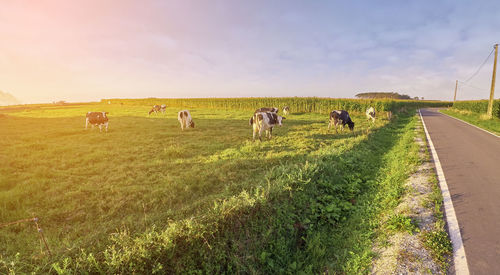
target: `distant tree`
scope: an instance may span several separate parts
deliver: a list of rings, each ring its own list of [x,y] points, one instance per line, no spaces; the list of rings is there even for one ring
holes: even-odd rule
[[[12,95],[6,92],[0,91],[0,106],[3,105],[11,105],[20,104],[21,102],[16,98]]]
[[[407,95],[393,92],[368,92],[364,93],[359,93],[355,95],[357,98],[370,99],[378,99],[382,98],[397,99],[411,99],[411,97]]]

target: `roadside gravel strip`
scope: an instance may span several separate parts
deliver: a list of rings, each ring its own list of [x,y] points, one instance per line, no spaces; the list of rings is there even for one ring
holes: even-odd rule
[[[449,234],[452,242],[453,248],[454,269],[456,274],[462,274],[467,275],[469,272],[466,256],[458,223],[450,194],[444,173],[442,169],[440,161],[426,126],[420,110],[419,111],[420,117],[423,125],[434,162],[443,198],[443,202],[445,210],[445,214],[448,226]]]
[[[444,223],[441,219],[442,215],[436,213],[435,207],[440,208],[441,200],[436,197],[435,190],[439,188],[437,184],[436,175],[433,162],[429,154],[422,123],[417,123],[414,129],[415,133],[414,141],[419,147],[419,158],[421,162],[404,184],[404,192],[396,208],[381,217],[381,223],[385,225],[373,248],[377,255],[374,259],[371,274],[446,274],[446,268],[447,256],[442,254],[443,258],[438,259],[433,249],[444,243],[433,243],[433,248],[428,246],[427,237],[443,230]],[[387,227],[395,217],[412,221],[412,225],[407,224],[407,228],[397,230]]]

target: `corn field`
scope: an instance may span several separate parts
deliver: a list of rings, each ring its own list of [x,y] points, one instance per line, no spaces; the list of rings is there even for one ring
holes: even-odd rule
[[[251,111],[263,107],[277,107],[281,110],[285,106],[289,106],[291,111],[295,113],[309,112],[326,114],[334,110],[344,110],[355,113],[364,112],[369,106],[373,107],[378,111],[389,111],[396,112],[404,108],[437,107],[447,107],[451,106],[451,102],[439,101],[407,100],[375,99],[341,99],[329,98],[307,97],[264,97],[260,98],[205,98],[177,99],[157,98],[133,99],[102,99],[101,103],[105,103],[129,105],[148,105],[165,104],[170,107],[191,108],[235,109]]]
[[[453,108],[455,109],[468,111],[476,113],[482,113],[486,114],[487,112],[488,104],[489,100],[473,100],[469,101],[457,101],[453,104]],[[500,119],[500,100],[494,100],[492,113],[494,117],[499,117]]]

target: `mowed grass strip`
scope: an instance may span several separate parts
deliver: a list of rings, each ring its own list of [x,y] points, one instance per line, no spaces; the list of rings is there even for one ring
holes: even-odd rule
[[[38,217],[54,256],[50,259],[40,252],[40,245],[37,233],[31,224],[22,224],[0,229],[0,257],[6,261],[18,259],[22,270],[46,270],[48,263],[63,257],[76,255],[83,249],[97,254],[110,244],[109,235],[124,230],[133,236],[151,228],[166,229],[170,223],[203,216],[215,204],[238,196],[243,192],[252,192],[269,182],[269,173],[278,167],[298,164],[308,157],[348,150],[357,140],[364,139],[369,125],[362,116],[355,116],[356,132],[340,134],[326,133],[328,116],[316,114],[291,114],[283,127],[275,129],[273,141],[252,142],[248,120],[253,113],[246,111],[221,111],[210,109],[190,109],[197,128],[182,132],[176,119],[178,108],[168,108],[166,114],[146,116],[150,106],[87,105],[41,106],[31,109],[0,110],[0,164],[0,222],[7,222],[34,216]],[[110,124],[109,133],[99,133],[98,129],[84,131],[85,113],[89,111],[109,111]],[[380,120],[372,131],[382,126],[387,122]]]
[[[500,136],[500,118],[496,117],[488,118],[486,113],[479,113],[457,109],[451,108],[449,109],[444,109],[439,111],[443,113],[462,120],[494,133]]]

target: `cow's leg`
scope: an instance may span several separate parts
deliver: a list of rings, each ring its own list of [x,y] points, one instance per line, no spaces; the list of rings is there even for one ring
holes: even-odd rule
[[[252,125],[253,131],[253,141],[255,141],[255,138],[259,129],[258,128],[256,124],[256,123]]]
[[[273,128],[270,128],[269,131],[269,139],[273,138],[272,137],[272,132]]]
[[[259,140],[262,141],[261,135],[262,137],[262,131],[263,133],[264,129],[263,127],[260,127],[259,132]]]
[[[105,131],[108,132],[108,122],[106,122],[105,125]]]
[[[99,124],[99,129],[101,133],[102,131],[102,124]]]
[[[89,120],[87,117],[86,120],[85,129],[87,129],[88,128]]]
[[[328,130],[329,132],[332,125],[332,120],[330,119],[328,126]]]

